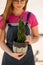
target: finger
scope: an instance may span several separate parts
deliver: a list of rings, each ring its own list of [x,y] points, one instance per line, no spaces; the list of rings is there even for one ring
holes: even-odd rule
[[[21,59],[26,55],[24,53],[23,55],[19,57],[20,56],[16,56],[16,59],[20,60]]]
[[[25,40],[26,43],[30,42],[28,41],[30,40]]]
[[[20,57],[24,55],[25,54],[19,54],[21,55],[17,55]]]
[[[21,56],[17,59],[21,60],[25,55],[25,54]]]
[[[19,58],[22,58],[25,54],[21,55],[19,55]]]

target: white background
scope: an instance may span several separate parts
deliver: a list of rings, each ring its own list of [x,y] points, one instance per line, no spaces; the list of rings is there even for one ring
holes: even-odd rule
[[[27,10],[33,12],[36,16],[37,19],[39,23],[39,33],[42,33],[43,35],[43,0],[29,0],[27,7]],[[35,44],[32,45],[33,51],[35,56],[36,51],[37,51],[38,49],[39,53],[36,57],[39,59],[37,60],[43,60],[43,36],[41,37],[40,37],[39,41]],[[6,0],[0,0],[0,16],[4,11],[6,3]],[[0,47],[0,65],[1,65],[2,58],[3,54],[3,51]],[[43,65],[43,62],[36,62],[36,65]]]

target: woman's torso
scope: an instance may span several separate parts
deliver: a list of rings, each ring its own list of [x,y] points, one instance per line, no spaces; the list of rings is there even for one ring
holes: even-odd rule
[[[28,24],[25,23],[29,22],[27,20],[27,15],[28,15],[25,11],[20,17],[18,17],[13,14],[12,13],[7,21],[8,26],[7,35],[7,46],[13,51],[12,47],[13,45],[13,41],[17,41],[17,37],[18,27],[19,18],[23,16],[24,17],[23,20],[25,26],[26,34],[26,35],[30,35],[30,30]],[[29,15],[29,16],[30,16],[31,15]]]

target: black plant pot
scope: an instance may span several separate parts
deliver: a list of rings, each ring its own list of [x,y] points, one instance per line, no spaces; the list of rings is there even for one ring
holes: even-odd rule
[[[26,42],[23,43],[13,42],[13,52],[16,53],[26,53],[28,48],[28,46]]]

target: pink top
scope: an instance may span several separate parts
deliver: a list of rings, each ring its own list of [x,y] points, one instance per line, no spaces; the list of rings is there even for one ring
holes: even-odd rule
[[[30,15],[30,19],[29,17],[28,21],[30,24],[30,26],[31,28],[38,25],[38,23],[36,17],[32,12]],[[9,17],[8,19],[8,23],[18,23],[19,19],[20,18],[12,13]],[[20,16],[21,18],[23,15],[23,21],[26,22],[28,11],[24,11]],[[2,20],[2,16],[0,16],[0,27],[1,29],[3,25]]]

